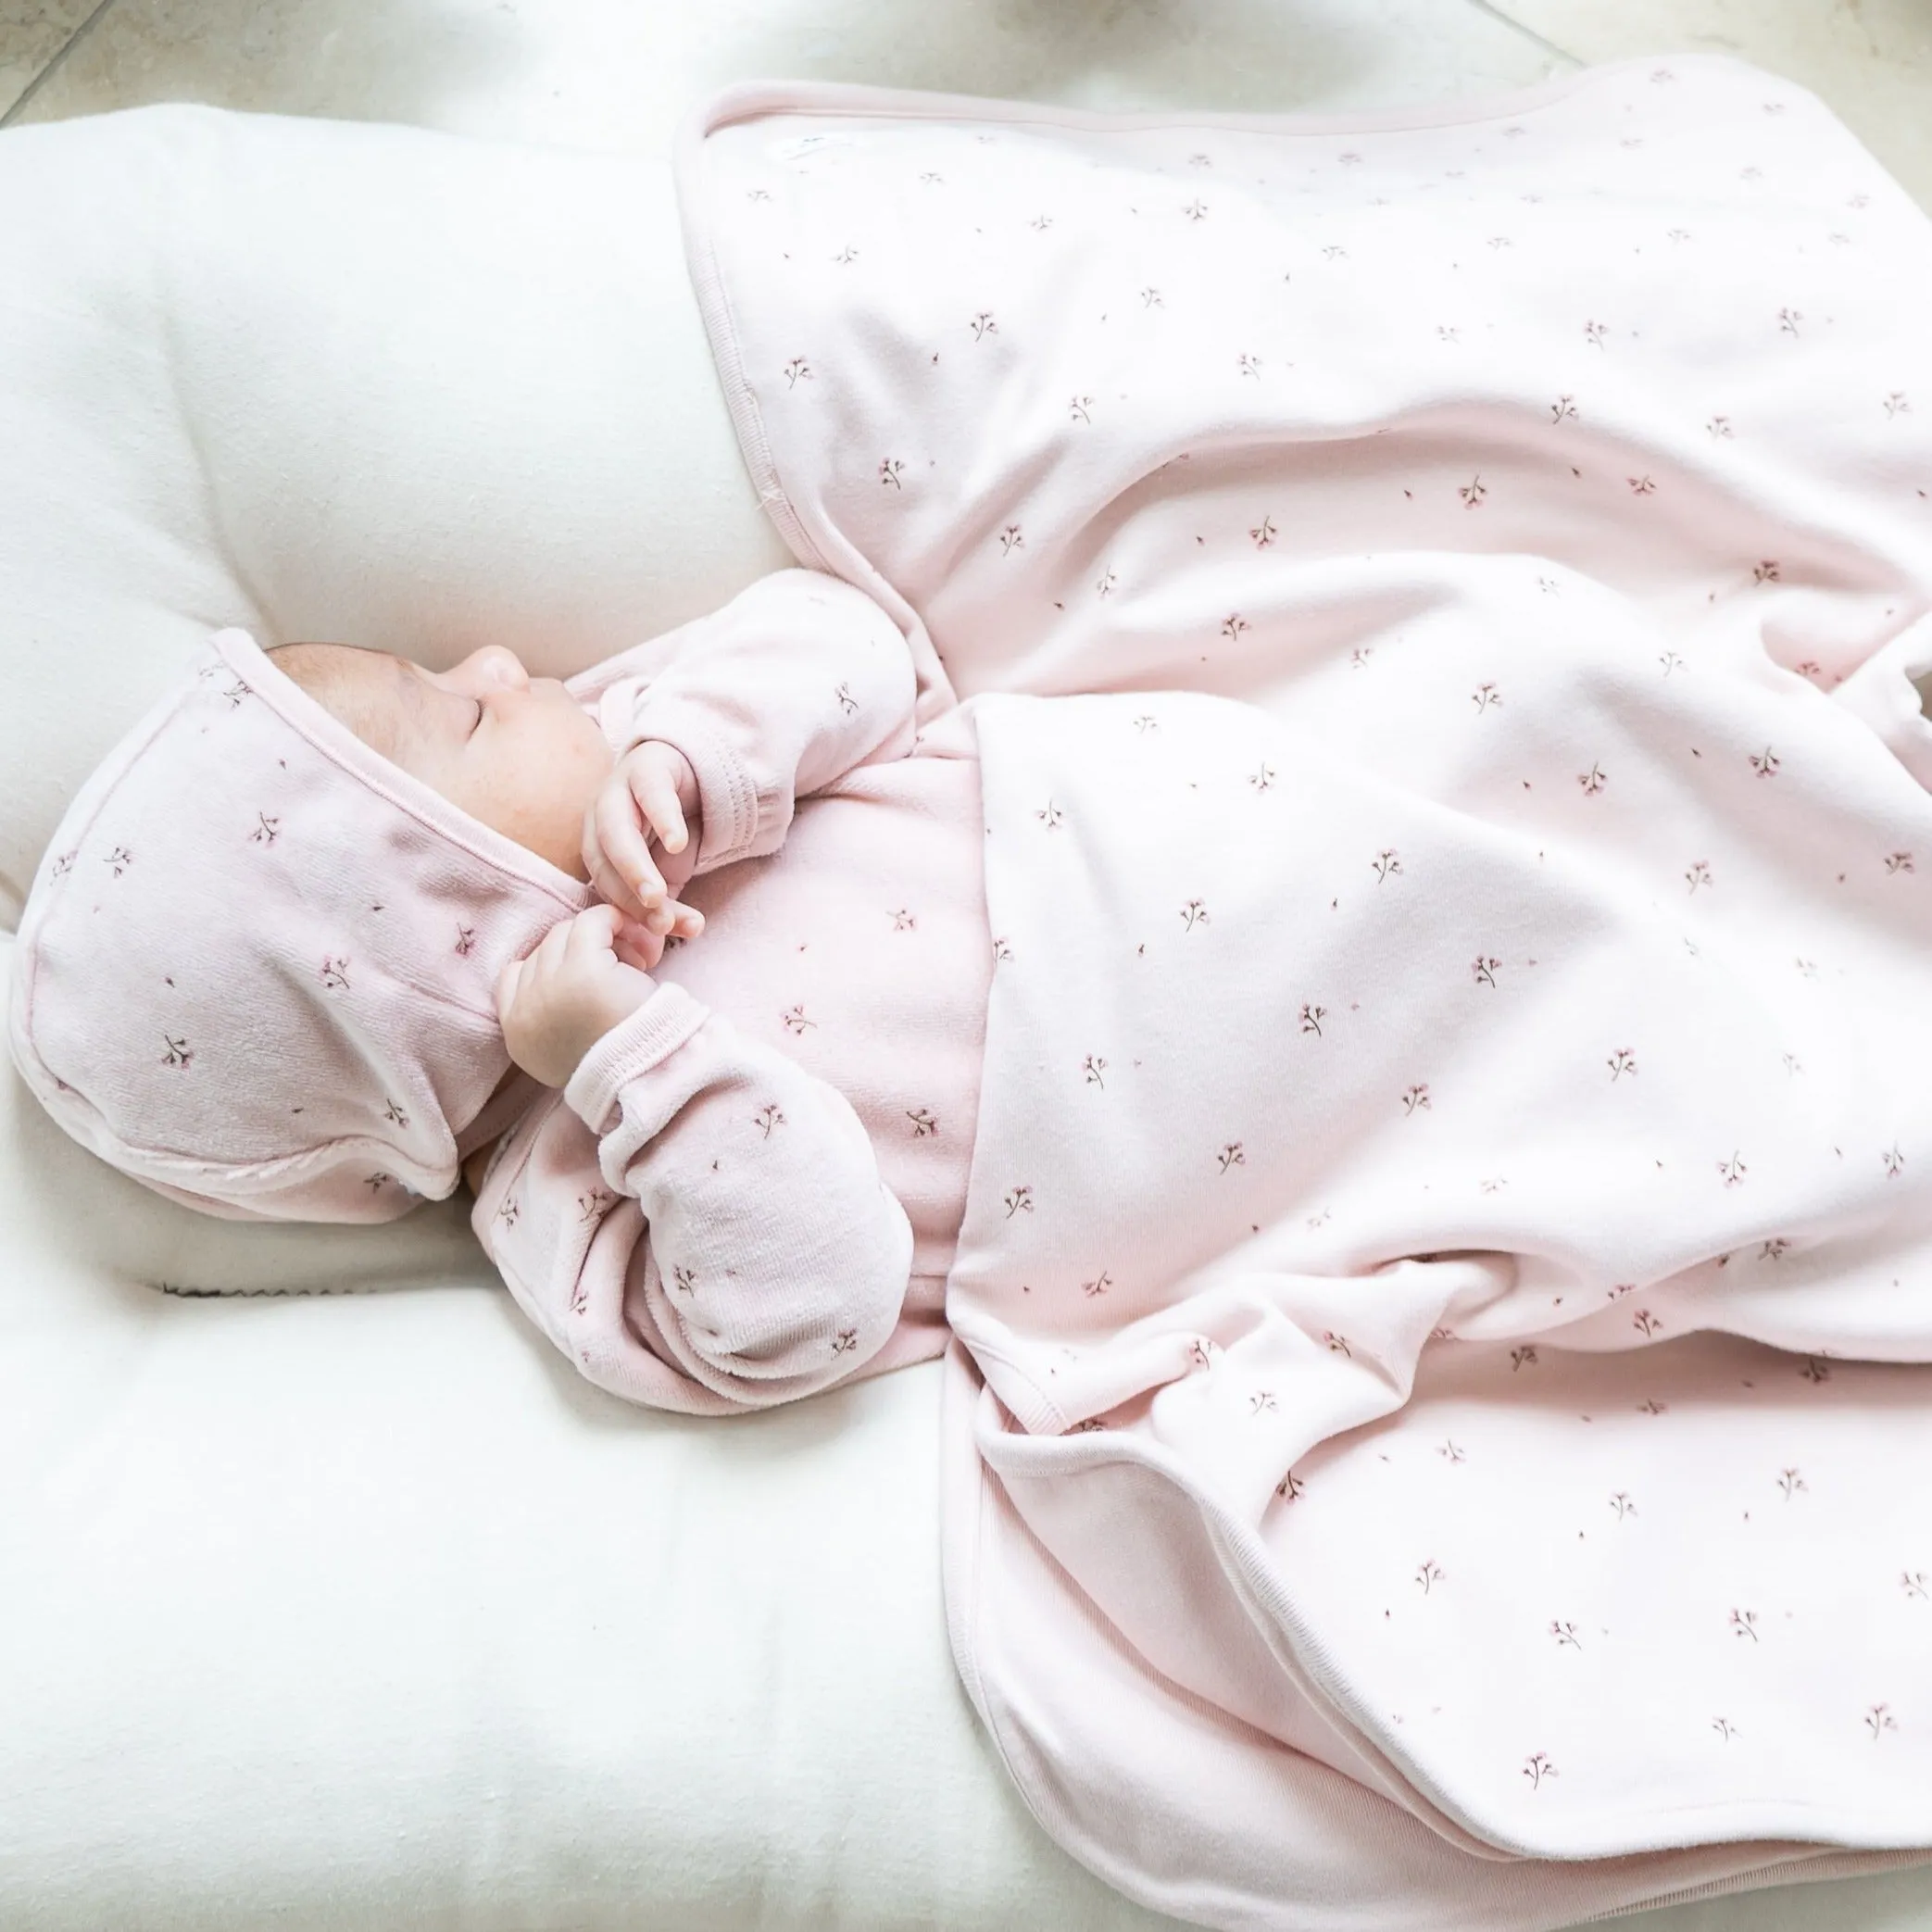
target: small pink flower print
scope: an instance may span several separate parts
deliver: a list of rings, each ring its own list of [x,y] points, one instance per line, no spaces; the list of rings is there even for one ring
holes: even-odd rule
[[[901,908],[894,910],[890,915],[893,919],[895,932],[916,930],[916,917],[910,913],[909,909]]]
[[[921,1108],[914,1110],[907,1110],[907,1116],[913,1123],[913,1137],[935,1136],[937,1133],[937,1121],[927,1109]]]
[[[1626,480],[1633,493],[1639,496],[1654,494],[1656,486],[1652,478],[1647,474],[1640,477],[1631,477]]]
[[[1915,870],[1913,854],[1909,851],[1896,851],[1888,855],[1884,862],[1888,873],[1911,872]]]
[[[1559,1647],[1582,1648],[1574,1624],[1567,1621],[1552,1620],[1549,1632],[1556,1640]]]
[[[513,1227],[519,1219],[521,1211],[521,1203],[513,1197],[507,1197],[496,1211],[496,1216],[503,1223],[506,1228]]]
[[[257,813],[258,824],[248,835],[248,841],[272,846],[279,834],[279,819]]]
[[[1208,209],[1207,205],[1198,197],[1184,207],[1182,211],[1191,222],[1198,222],[1204,219]]]
[[[1248,775],[1248,781],[1258,792],[1263,792],[1270,788],[1275,775],[1274,769],[1264,760],[1258,772]]]
[[[1248,533],[1258,548],[1264,549],[1275,543],[1277,533],[1270,516],[1264,515],[1260,525],[1251,527]]]
[[[1808,1487],[1799,1470],[1795,1468],[1788,1468],[1781,1471],[1778,1479],[1778,1485],[1788,1503],[1796,1493],[1808,1490]]]
[[[1136,716],[1133,721],[1135,729],[1144,735],[1147,731],[1159,729],[1159,720],[1152,714],[1141,714]]]
[[[900,459],[888,458],[881,460],[878,474],[882,487],[888,486],[903,491],[903,464]]]
[[[1637,1411],[1653,1415],[1660,1415],[1668,1411],[1668,1404],[1661,1402],[1653,1398],[1650,1398],[1637,1406]]]
[[[384,1119],[404,1129],[408,1128],[409,1121],[407,1111],[397,1103],[391,1099],[386,1102]]]
[[[1452,1466],[1466,1461],[1466,1452],[1451,1439],[1447,1439],[1444,1443],[1436,1447],[1436,1453],[1444,1457]]]
[[[1160,291],[1157,288],[1149,286],[1140,292],[1145,307],[1150,308],[1154,307],[1164,306],[1163,299]]]
[[[782,1015],[782,1023],[797,1036],[802,1036],[803,1032],[809,1028],[816,1027],[818,1023],[809,1020],[801,1002],[787,1010]]]
[[[1447,343],[1458,343],[1460,339],[1459,328],[1455,325],[1437,325],[1438,339]]]
[[[1606,1063],[1611,1071],[1611,1075],[1613,1082],[1626,1073],[1635,1075],[1637,1070],[1631,1049],[1621,1048],[1616,1050]]]
[[[1305,1482],[1289,1472],[1276,1487],[1274,1494],[1286,1502],[1292,1503],[1305,1492]]]
[[[1359,152],[1353,151],[1342,152],[1337,157],[1342,165],[1348,166],[1360,165],[1363,157]]]
[[[1786,104],[1782,102],[1772,101],[1762,104],[1764,112],[1769,115],[1782,115],[1786,110]]]
[[[1209,167],[1212,165],[1211,157],[1204,153],[1194,153],[1188,157],[1189,165],[1199,167]]]
[[[110,867],[112,877],[119,878],[132,862],[132,852],[124,847],[117,846],[102,860]]]
[[[1577,420],[1577,413],[1572,395],[1565,394],[1560,395],[1550,407],[1552,424],[1560,424],[1566,420]]]
[[[1509,138],[1518,138],[1526,134],[1528,131],[1524,126],[1518,124],[1512,124],[1503,130],[1504,137]]]
[[[1474,508],[1480,506],[1487,492],[1478,473],[1469,483],[1459,486],[1459,495],[1466,508]]]
[[[1046,807],[1035,810],[1034,816],[1044,823],[1049,832],[1058,828],[1062,822],[1064,814],[1050,797]]]
[[[1424,1083],[1412,1085],[1401,1096],[1406,1116],[1412,1116],[1418,1109],[1433,1110],[1427,1085]]]
[[[813,380],[813,373],[807,359],[801,356],[791,359],[784,367],[784,373],[789,388],[795,388],[798,380]]]
[[[852,245],[848,244],[836,255],[830,258],[835,263],[845,265],[858,259],[859,252]]]
[[[1346,1336],[1335,1331],[1327,1330],[1324,1332],[1323,1339],[1331,1352],[1338,1352],[1352,1361],[1352,1350]]]
[[[1203,1371],[1211,1366],[1214,1344],[1207,1337],[1198,1337],[1190,1344],[1189,1354],[1190,1366]]]
[[[1705,426],[1708,432],[1713,438],[1724,439],[1732,438],[1734,433],[1728,417],[1718,415],[1710,420]]]
[[[185,1067],[191,1064],[194,1054],[184,1038],[176,1038],[164,1034],[165,1052],[162,1063],[169,1066]]]
[[[921,173],[919,179],[922,184],[935,185],[943,184],[944,178],[942,174],[935,170],[928,170]]]
[[[1022,1185],[1008,1192],[1003,1198],[1009,1220],[1018,1211],[1035,1211],[1032,1186]]]
[[[1661,1330],[1662,1324],[1647,1310],[1638,1310],[1633,1315],[1632,1324],[1647,1339]]]
[[[1637,1507],[1625,1492],[1619,1491],[1612,1494],[1609,1500],[1617,1520],[1622,1521],[1630,1515],[1637,1513]]]
[[[1388,875],[1400,873],[1402,870],[1398,853],[1393,849],[1386,849],[1378,853],[1372,864],[1377,874],[1378,883],[1384,882]]]
[[[774,1125],[787,1123],[777,1103],[768,1103],[753,1119],[753,1123],[760,1126],[764,1136],[768,1141]]]
[[[1495,974],[1501,962],[1495,958],[1480,956],[1471,964],[1474,982],[1479,985],[1497,985]]]
[[[769,201],[772,198],[768,191],[762,188],[753,188],[746,192],[746,199],[750,201]]]
[[[349,989],[350,984],[346,972],[351,962],[347,957],[327,956],[322,962],[320,971],[320,976],[324,985],[335,989]]]
[[[995,963],[1010,960],[1013,956],[1010,944],[1003,936],[996,936],[993,940],[993,955]]]
[[[50,869],[50,877],[57,879],[65,876],[70,872],[77,854],[74,850],[56,857]]]
[[[1015,549],[1025,547],[1022,525],[1015,523],[1005,526],[1001,531],[999,538],[1002,555],[1010,555]]]
[[[695,1294],[696,1280],[694,1271],[686,1265],[677,1264],[672,1267],[672,1284],[675,1290],[688,1296]]]
[[[1493,1194],[1508,1185],[1507,1177],[1498,1176],[1482,1179],[1479,1183],[1480,1191],[1486,1194]]]
[[[1226,1173],[1235,1165],[1246,1165],[1244,1145],[1239,1141],[1223,1145],[1217,1156],[1220,1173]]]
[[[1586,322],[1584,332],[1587,343],[1591,345],[1602,349],[1608,332],[1607,326],[1593,320]]]
[[[1658,661],[1663,668],[1663,673],[1666,678],[1676,669],[1682,668],[1684,660],[1676,653],[1668,651],[1661,655]]]
[[[1029,225],[1036,231],[1043,232],[1053,225],[1053,218],[1043,213],[1033,219]]]
[[[1780,761],[1767,746],[1763,753],[1750,755],[1748,761],[1760,777],[1775,775],[1780,767]]]
[[[393,1180],[394,1176],[385,1172],[376,1172],[365,1177],[365,1185],[369,1186],[372,1193],[379,1191],[383,1185]]]
[[[1786,1237],[1775,1237],[1763,1242],[1757,1259],[1775,1261],[1781,1259],[1791,1244]]]
[[[1644,144],[1642,136],[1625,136],[1620,138],[1620,145],[1627,149],[1633,149],[1640,147]]]
[[[1684,874],[1688,884],[1688,891],[1693,894],[1700,886],[1712,884],[1712,880],[1708,861],[1700,859],[1693,862]]]
[[[1373,654],[1374,646],[1357,646],[1351,649],[1350,669],[1355,670],[1366,668],[1367,659]]]
[[[1755,583],[1781,581],[1781,566],[1777,559],[1763,559],[1753,567],[1753,580]]]
[[[1608,1298],[1614,1300],[1634,1291],[1636,1285],[1632,1283],[1618,1283],[1608,1290]]]
[[[1109,1063],[1105,1058],[1090,1054],[1084,1059],[1083,1069],[1086,1083],[1099,1085],[1104,1089],[1104,1071]]]
[[[1220,628],[1221,634],[1231,641],[1236,639],[1251,627],[1239,612],[1232,612],[1223,621]]]
[[[1808,1357],[1804,1367],[1798,1372],[1803,1378],[1816,1385],[1829,1380],[1831,1372],[1827,1363],[1815,1357]]]
[[[1724,1177],[1724,1184],[1726,1188],[1740,1185],[1748,1169],[1735,1150],[1729,1160],[1716,1163],[1719,1172]]]
[[[1493,683],[1484,683],[1471,696],[1480,715],[1493,706],[1500,706],[1501,700]]]
[[[1327,1011],[1324,1007],[1304,1003],[1300,1009],[1298,1018],[1299,1030],[1305,1033],[1312,1033],[1320,1036],[1322,1031],[1320,1022]]]
[[[1192,931],[1198,923],[1210,922],[1210,916],[1202,901],[1190,898],[1179,911],[1179,916],[1183,919],[1186,931]]]
[[[1088,1298],[1095,1298],[1105,1294],[1112,1285],[1110,1272],[1103,1271],[1097,1278],[1089,1281],[1083,1281],[1081,1285],[1083,1292]]]
[[[475,940],[474,929],[458,925],[455,952],[460,956],[468,956],[472,949]]]
[[[1932,1589],[1928,1589],[1927,1573],[1923,1571],[1901,1573],[1901,1584],[1908,1598],[1926,1600],[1932,1597]]]
[[[1261,358],[1249,353],[1244,352],[1237,355],[1237,366],[1242,375],[1254,377],[1259,379],[1262,364]]]
[[[1422,1587],[1424,1595],[1428,1595],[1436,1583],[1443,1580],[1444,1573],[1433,1560],[1425,1560],[1419,1567],[1413,1578]]]
[[[1875,1741],[1885,1732],[1898,1730],[1896,1720],[1889,1712],[1887,1703],[1878,1703],[1870,1708],[1863,1720]]]
[[[993,313],[988,310],[975,313],[971,324],[975,341],[982,340],[989,333],[997,332],[997,326]]]
[[[580,1224],[588,1224],[599,1221],[608,1208],[613,1203],[617,1197],[608,1189],[598,1186],[576,1198]]]
[[[1907,395],[1902,392],[1892,392],[1884,400],[1884,408],[1888,419],[1910,413],[1911,407]]]
[[[1796,337],[1800,333],[1798,325],[1803,319],[1802,312],[1787,307],[1779,309],[1780,332],[1787,332]]]
[[[1749,1637],[1753,1643],[1761,1641],[1756,1628],[1757,1617],[1755,1611],[1732,1608],[1729,1618],[1729,1624],[1735,1634],[1743,1637]]]
[[[1277,1399],[1272,1391],[1263,1389],[1252,1392],[1248,1399],[1251,1415],[1278,1409]]]
[[[1898,1177],[1904,1164],[1904,1157],[1895,1142],[1892,1148],[1882,1153],[1880,1157],[1886,1170],[1888,1179]]]
[[[838,1330],[833,1338],[831,1345],[834,1354],[844,1354],[856,1349],[858,1338],[856,1328],[847,1328]]]
[[[1519,1371],[1522,1366],[1528,1365],[1535,1366],[1540,1364],[1537,1348],[1533,1345],[1511,1349],[1511,1358],[1512,1373]]]
[[[1311,1229],[1325,1224],[1331,1217],[1332,1211],[1325,1207],[1319,1214],[1307,1218],[1307,1225]]]
[[[1794,964],[1802,976],[1809,978],[1816,978],[1819,970],[1815,962],[1802,958],[1794,958]]]
[[[1735,1728],[1725,1717],[1718,1716],[1712,1720],[1712,1728],[1718,1733],[1723,1740],[1727,1742],[1738,1735]]]
[[[569,1302],[570,1312],[580,1315],[586,1311],[588,1303],[588,1295],[587,1285],[580,1279],[573,1285]]]
[[[1091,423],[1090,408],[1094,398],[1087,395],[1076,395],[1069,399],[1070,420]]]
[[[1488,238],[1487,245],[1491,249],[1499,249],[1513,246],[1512,239],[1506,236],[1495,236]]]
[[[244,682],[239,681],[225,688],[222,695],[229,702],[232,709],[238,708],[245,698],[252,695],[250,687]]]

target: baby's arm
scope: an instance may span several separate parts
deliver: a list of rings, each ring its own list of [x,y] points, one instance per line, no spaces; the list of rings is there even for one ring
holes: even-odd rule
[[[637,696],[631,729],[619,751],[653,740],[677,748],[696,776],[701,827],[693,875],[781,847],[798,799],[824,787],[860,763],[906,756],[912,746],[917,685],[910,647],[892,619],[864,593],[824,573],[792,568],[760,579],[719,611],[688,626],[677,656]]]
[[[753,1042],[676,985],[646,983],[647,997],[584,1051],[556,1100],[533,1110],[504,1146],[479,1189],[471,1223],[522,1308],[591,1381],[630,1400],[700,1413],[764,1407],[812,1394],[861,1370],[895,1332],[910,1275],[913,1237],[905,1211],[880,1177],[870,1139],[846,1098],[777,1050]],[[556,953],[556,991],[567,971],[589,977],[591,945],[570,953],[568,934]],[[591,934],[609,916],[602,908],[579,917]]]

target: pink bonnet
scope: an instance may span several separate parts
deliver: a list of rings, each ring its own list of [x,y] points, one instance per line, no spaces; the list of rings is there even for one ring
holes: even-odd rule
[[[506,1126],[541,1091],[521,1075],[486,1109],[510,1065],[496,1014],[495,985],[505,962],[526,955],[551,926],[596,901],[592,889],[462,811],[369,747],[279,670],[245,631],[228,628],[211,637],[190,679],[138,724],[79,791],[42,861],[19,930],[8,1024],[11,1053],[29,1085],[67,1133],[116,1168],[173,1199],[226,1219],[381,1223],[456,1190],[462,1159]]]

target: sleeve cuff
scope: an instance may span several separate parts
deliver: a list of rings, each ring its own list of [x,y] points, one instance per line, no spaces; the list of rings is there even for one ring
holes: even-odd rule
[[[714,727],[699,705],[671,696],[654,699],[647,689],[639,703],[621,755],[651,739],[673,745],[690,762],[699,788],[701,826],[697,868],[707,872],[736,859],[753,846],[759,825],[757,784],[744,759]]]
[[[653,995],[621,1023],[606,1034],[587,1052],[563,1091],[565,1101],[600,1138],[613,1125],[618,1096],[624,1082],[652,1069],[693,1036],[708,1018],[710,1010],[674,982],[658,982]]]

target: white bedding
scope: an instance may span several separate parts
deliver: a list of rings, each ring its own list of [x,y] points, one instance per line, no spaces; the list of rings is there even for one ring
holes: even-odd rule
[[[977,1728],[948,1657],[938,1576],[937,1364],[766,1417],[702,1424],[634,1411],[583,1384],[521,1320],[449,1207],[388,1230],[280,1231],[203,1222],[105,1171],[40,1116],[9,1070],[0,1089],[0,1926],[43,1932],[410,1927],[1154,1926],[1038,1831]],[[0,137],[0,926],[73,787],[213,625],[390,646],[438,665],[500,639],[542,671],[571,671],[715,605],[790,557],[756,508],[689,293],[668,174],[660,164],[482,144],[412,131],[160,107]],[[1681,1924],[1797,1927],[1932,1925],[1932,1876],[1917,1872],[1731,1900],[1675,1914]],[[161,1285],[267,1292],[245,1301],[157,1292]],[[403,1287],[363,1297],[288,1289]]]

